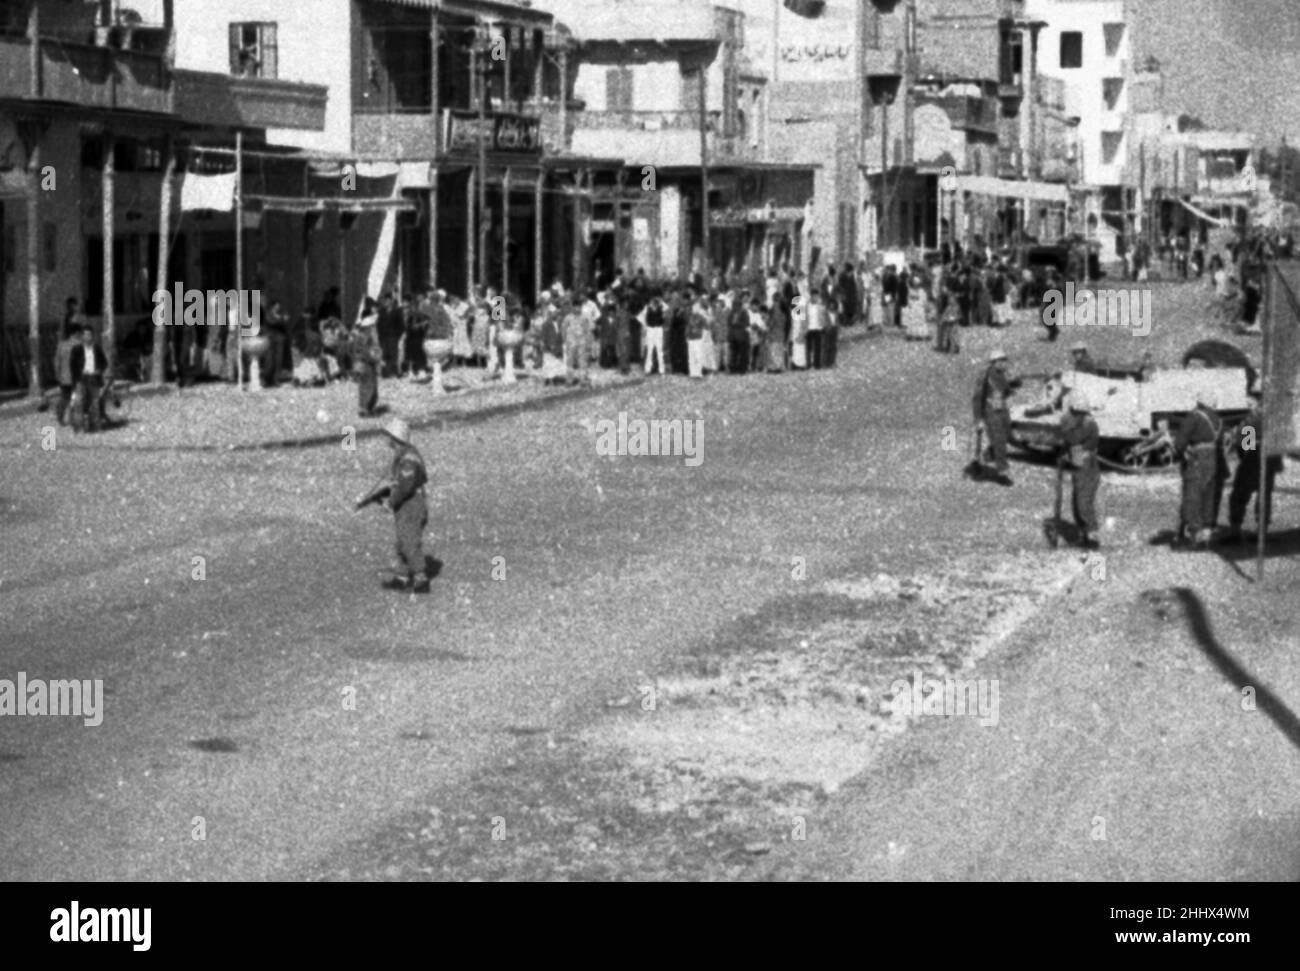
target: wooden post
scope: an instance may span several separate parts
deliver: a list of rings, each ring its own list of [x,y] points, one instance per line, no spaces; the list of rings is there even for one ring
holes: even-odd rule
[[[29,396],[37,399],[41,393],[40,370],[40,252],[40,197],[41,189],[40,134],[34,134],[28,162],[30,170],[30,184],[26,202],[26,234],[30,363]]]
[[[28,164],[31,177],[31,184],[26,206],[30,373],[29,396],[35,398],[40,396],[40,285],[39,281],[40,263],[39,243],[40,223],[40,129],[33,136]],[[40,3],[32,3],[28,12],[28,32],[30,63],[30,93],[33,98],[41,97]]]
[[[242,147],[242,131],[236,131],[235,140],[235,184],[234,197],[235,235],[235,268],[237,299],[243,304],[243,224]],[[243,328],[237,311],[236,315],[235,368],[236,383],[238,388],[243,388],[242,332]],[[227,307],[227,322],[230,318],[229,307]]]
[[[103,325],[101,338],[107,361],[106,380],[115,374],[116,352],[114,302],[115,304],[113,251],[114,238],[115,136],[106,132],[103,137],[103,162],[101,182],[102,192],[102,308]]]
[[[512,111],[512,78],[511,63],[513,51],[511,43],[514,28],[508,23],[501,23],[502,39],[506,49],[506,54],[503,65],[503,89],[501,103],[505,111]]]
[[[1262,393],[1259,400],[1260,426],[1255,429],[1256,446],[1259,453],[1258,490],[1256,499],[1259,515],[1256,556],[1256,583],[1263,583],[1265,574],[1266,536],[1270,503],[1272,496],[1268,489],[1267,468],[1267,443],[1265,434],[1268,418],[1264,411],[1267,395]],[[1276,308],[1276,302],[1273,297],[1274,281],[1274,268],[1266,259],[1264,263],[1262,360],[1259,379],[1262,387],[1270,373]]]
[[[436,8],[431,13],[430,25],[431,49],[431,117],[434,125],[435,145],[435,158],[442,153],[442,133],[440,95],[440,68],[441,64],[440,51],[440,35],[439,12]]]
[[[709,267],[711,260],[710,245],[708,167],[707,118],[707,68],[702,62],[699,68],[699,86],[698,95],[699,103],[701,187],[702,253],[702,274],[706,279],[710,276]]]
[[[40,10],[41,4],[33,2],[30,7],[28,14],[28,32],[30,67],[30,94],[33,99],[37,99],[42,96],[43,86],[41,67],[42,63],[40,43]]]
[[[534,300],[538,299],[544,288],[543,277],[542,248],[543,244],[543,213],[544,197],[543,193],[544,177],[544,171],[539,168],[534,189],[535,218],[534,235]]]
[[[509,291],[508,260],[510,198],[511,168],[506,166],[503,175],[501,188],[502,212],[502,234],[501,251],[502,259],[501,278],[502,284],[501,293]]]
[[[566,150],[569,144],[567,127],[568,123],[568,51],[567,46],[561,46],[558,56],[558,66],[560,78],[559,105],[560,151]]]
[[[581,215],[582,183],[585,175],[580,171],[575,180],[572,209],[573,227],[573,237],[572,268],[573,272],[572,289],[576,291],[583,284],[583,259],[584,241],[581,237]]]
[[[429,288],[437,289],[438,261],[437,226],[439,215],[439,202],[438,198],[439,182],[439,171],[436,163],[431,165],[429,202],[428,213],[429,220],[428,233],[428,272]]]
[[[476,256],[476,244],[478,232],[475,217],[475,192],[469,191],[471,183],[467,179],[466,204],[466,230],[467,246],[466,250],[467,262],[466,272],[467,288],[471,293],[477,282],[475,278]]]
[[[301,215],[303,219],[302,228],[302,311],[311,311],[310,262],[311,223],[309,213],[305,212]],[[309,187],[310,183],[309,166],[305,161],[302,165],[302,193],[304,200],[310,196]]]
[[[169,134],[165,140],[163,150],[164,155],[160,197],[158,258],[155,281],[155,290],[170,290],[170,282],[167,277],[170,257],[170,222],[172,203],[172,185],[176,167],[176,156],[173,137]],[[183,326],[183,308],[172,307],[172,320],[167,320],[165,325],[155,323],[150,381],[157,386],[165,382],[166,375],[165,366],[168,332],[167,327]]]

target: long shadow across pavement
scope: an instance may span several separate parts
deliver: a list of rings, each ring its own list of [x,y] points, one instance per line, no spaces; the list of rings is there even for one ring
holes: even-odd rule
[[[1228,680],[1238,689],[1250,687],[1254,690],[1258,709],[1265,713],[1296,748],[1300,750],[1300,720],[1281,699],[1247,671],[1218,640],[1214,633],[1203,603],[1193,591],[1185,587],[1176,587],[1171,591],[1182,605],[1193,634],[1202,650]]]

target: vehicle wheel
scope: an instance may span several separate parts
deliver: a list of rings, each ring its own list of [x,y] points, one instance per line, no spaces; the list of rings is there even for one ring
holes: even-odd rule
[[[1129,446],[1123,450],[1120,457],[1123,465],[1127,468],[1133,470],[1137,470],[1142,469],[1148,466],[1150,459],[1150,453],[1143,452],[1139,452],[1135,446]]]
[[[1151,453],[1150,460],[1153,465],[1163,468],[1167,468],[1175,464],[1176,456],[1172,445],[1166,443],[1161,445],[1158,449]]]

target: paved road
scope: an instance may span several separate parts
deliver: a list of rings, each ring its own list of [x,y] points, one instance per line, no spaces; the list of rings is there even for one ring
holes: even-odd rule
[[[0,718],[0,876],[9,879],[264,879],[299,874],[333,848],[510,756],[521,734],[581,724],[604,698],[630,692],[657,663],[792,587],[792,557],[803,557],[811,580],[852,567],[906,573],[974,544],[1008,554],[1037,543],[1048,482],[1044,469],[1026,469],[1016,490],[966,486],[957,473],[965,456],[943,449],[945,427],[969,425],[967,386],[992,339],[971,333],[965,358],[942,358],[919,346],[871,341],[847,349],[837,372],[690,382],[672,379],[418,438],[433,471],[433,551],[444,564],[431,596],[414,601],[376,589],[392,536],[383,514],[351,515],[347,501],[374,480],[385,459],[381,444],[246,454],[136,454],[69,447],[6,449],[0,469],[0,530],[6,555],[0,567],[0,676],[103,678],[108,696],[102,727],[52,717]],[[679,458],[599,457],[594,422],[628,417],[704,420],[704,462],[691,469]],[[1065,763],[1063,750],[1026,744],[1014,765],[1042,783],[1024,792],[1049,794],[1062,780],[1037,774]],[[1019,852],[982,844],[985,853],[967,865],[933,863],[913,875],[976,875],[981,861]],[[1142,496],[1118,511],[1120,534],[1154,514],[1156,499]],[[997,780],[971,774],[965,782],[1001,805]],[[204,740],[234,751],[203,751],[190,743]],[[843,838],[869,859],[875,845]],[[192,578],[201,555],[207,579]]]
[[[791,584],[790,557],[805,556],[811,575],[835,570],[859,550],[864,528],[886,524],[885,500],[907,495],[905,482],[864,489],[861,462],[843,462],[834,446],[862,437],[860,414],[877,394],[862,378],[873,351],[862,347],[835,373],[726,380],[695,387],[679,379],[419,439],[433,469],[434,552],[445,563],[433,596],[413,602],[376,589],[392,539],[383,514],[352,516],[346,501],[372,482],[385,459],[381,444],[229,456],[182,454],[144,455],[77,448],[8,450],[1,486],[6,559],[0,579],[5,671],[36,677],[103,678],[107,694],[104,725],[90,730],[68,718],[7,718],[0,722],[0,857],[6,878],[266,878],[292,872],[338,843],[508,752],[518,732],[572,721],[656,662]],[[638,416],[705,420],[704,463],[688,469],[681,458],[598,457],[593,421]],[[233,741],[235,752],[203,752],[189,743],[209,739]],[[204,557],[205,580],[193,580],[195,556]],[[347,688],[355,688],[356,710],[343,707]]]

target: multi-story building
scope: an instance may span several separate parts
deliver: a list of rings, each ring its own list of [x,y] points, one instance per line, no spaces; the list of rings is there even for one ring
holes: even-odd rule
[[[829,0],[825,3],[782,2],[778,0],[730,0],[746,17],[746,48],[767,79],[761,102],[753,102],[752,113],[765,119],[754,137],[763,160],[815,165],[813,204],[802,231],[808,258],[815,252],[826,262],[840,262],[854,258],[859,249],[860,215],[858,156],[860,150],[863,40],[861,33],[866,4],[851,0]]]
[[[866,246],[880,251],[943,248],[951,243],[979,249],[1010,244],[1029,237],[1052,238],[1062,234],[1070,198],[1068,185],[1048,174],[1047,147],[1059,134],[1044,102],[1043,84],[1037,70],[1039,23],[1027,18],[1023,0],[902,0],[889,12],[870,17],[872,47],[867,50],[868,108],[862,165],[866,187]]]
[[[1253,134],[1205,129],[1189,121],[1186,115],[1160,111],[1137,113],[1129,121],[1132,157],[1130,163],[1145,219],[1145,230],[1153,242],[1186,234],[1197,243],[1207,243],[1211,229],[1246,227],[1254,210],[1272,205],[1270,180],[1259,172],[1257,139]]]
[[[52,379],[53,348],[66,298],[80,299],[113,364],[130,331],[149,324],[154,290],[181,279],[199,287],[204,276],[223,287],[233,286],[233,223],[229,210],[223,216],[193,207],[197,196],[185,190],[186,168],[199,168],[197,147],[241,137],[253,148],[264,144],[267,127],[318,129],[324,124],[325,89],[216,73],[174,70],[176,25],[173,0],[139,0],[129,9],[113,0],[74,4],[57,0],[15,0],[0,8],[0,282],[0,386],[37,388]],[[155,355],[154,377],[161,377],[161,355]]]
[[[583,106],[574,121],[573,151],[598,156],[618,155],[628,168],[620,190],[597,196],[600,229],[616,229],[600,238],[595,253],[604,267],[642,268],[653,275],[675,276],[717,269],[758,272],[779,261],[802,262],[804,211],[813,193],[813,165],[763,163],[767,131],[767,77],[750,50],[753,31],[743,11],[698,0],[548,0],[548,6],[573,34],[580,63],[573,93]]]
[[[350,178],[367,204],[338,204],[302,217],[312,222],[308,258],[284,278],[288,292],[308,294],[333,284],[342,288],[346,314],[353,313],[363,297],[387,289],[413,291],[434,285],[459,294],[478,284],[518,293],[528,302],[556,276],[570,283],[585,268],[581,227],[591,216],[581,203],[600,160],[572,157],[568,150],[572,118],[571,89],[576,68],[567,32],[556,28],[551,12],[510,0],[316,0],[287,4],[276,0],[187,0],[177,12],[182,28],[177,63],[214,70],[233,62],[242,46],[255,64],[273,63],[279,75],[330,86],[331,96],[323,133],[270,132],[318,158],[318,170],[336,183]],[[610,172],[619,168],[617,160],[604,160]]]
[[[1116,258],[1122,238],[1133,233],[1137,209],[1135,193],[1129,185],[1126,117],[1129,111],[1131,34],[1125,0],[1027,0],[1027,14],[1044,24],[1040,36],[1039,71],[1045,76],[1059,79],[1065,86],[1065,112],[1078,119],[1078,164],[1080,180],[1095,191],[1087,195],[1081,221],[1086,233],[1100,244],[1103,261]]]

